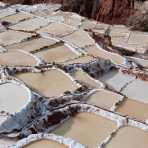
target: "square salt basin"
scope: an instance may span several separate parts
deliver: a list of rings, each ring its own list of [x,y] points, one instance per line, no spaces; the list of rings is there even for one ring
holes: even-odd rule
[[[51,62],[63,62],[68,60],[73,59],[78,57],[78,55],[68,47],[64,45],[60,46],[58,44],[54,46],[48,49],[48,48],[43,51],[41,51],[37,53],[34,54],[39,57],[44,60],[44,61],[48,63]]]
[[[19,31],[9,30],[1,33],[0,34],[0,45],[6,46],[9,45],[16,43],[18,43],[29,38],[30,38],[36,34],[21,32]]]
[[[70,16],[65,16],[64,21],[64,23],[69,25],[72,26],[78,27],[81,26],[81,23],[83,19],[83,17],[77,14],[73,13],[73,14],[68,15]]]
[[[111,32],[110,33],[111,37],[123,37],[127,40],[124,41],[127,41],[131,32],[126,26],[122,25],[113,25],[115,26],[111,27]]]
[[[93,46],[89,47],[85,48],[85,49],[89,55],[96,57],[98,57],[108,60],[110,60],[114,63],[118,65],[122,65],[123,64],[125,60],[124,57],[121,56],[115,53],[113,53],[106,51],[102,48],[100,46],[96,47],[97,46]]]
[[[92,88],[102,88],[103,86],[103,84],[98,80],[96,80],[91,77],[85,72],[81,69],[78,69],[73,75],[74,78],[81,83]]]
[[[28,13],[23,12],[19,12],[19,13],[5,17],[0,20],[5,21],[12,23],[13,24],[15,24],[21,21],[26,21],[24,20],[29,19],[33,17],[34,16]]]
[[[82,22],[83,17],[82,17],[77,14],[70,12],[56,11],[58,12],[53,13],[52,15],[47,18],[51,18],[50,17],[58,20],[55,21],[58,22],[59,22],[60,19],[60,22],[64,22],[63,23],[71,26],[78,27],[81,25],[81,20]]]
[[[144,130],[135,127],[127,126],[128,127],[124,127],[119,130],[114,136],[108,144],[106,144],[105,148],[147,148],[148,146],[148,132],[146,131],[142,131]]]
[[[114,90],[118,92],[122,91],[123,88],[129,83],[135,79],[135,77],[124,74],[121,72],[117,70],[113,70],[111,71],[106,74],[105,74],[101,77],[98,79],[100,80],[106,84],[109,88]]]
[[[27,90],[23,87],[18,84],[10,83],[5,83],[0,85],[0,112],[3,111],[8,112],[6,113],[14,114],[20,111],[21,111],[22,108],[27,105],[30,100],[28,90]]]
[[[117,112],[121,113],[120,114],[129,116],[131,118],[137,119],[137,120],[145,122],[143,121],[146,121],[148,118],[148,110],[147,110],[148,108],[148,104],[137,101],[131,99],[127,99],[118,107]]]
[[[17,12],[15,10],[10,8],[8,8],[0,10],[0,19],[8,16],[11,15],[15,14]]]
[[[5,120],[6,122],[6,120],[8,117],[8,115],[5,115],[0,113],[0,127],[1,125]]]
[[[131,60],[138,64],[143,66],[144,68],[148,68],[148,59],[143,59],[139,57],[129,57]]]
[[[132,32],[128,41],[128,44],[134,44],[142,46],[143,44],[143,46],[148,44],[148,33],[144,32],[141,32],[136,31]]]
[[[63,38],[63,40],[64,40],[69,43],[71,43],[71,44],[81,48],[83,48],[90,45],[94,45],[95,43],[95,41],[90,37],[88,33],[82,30],[77,30],[79,31],[76,31],[73,33]]]
[[[42,18],[34,18],[27,20],[19,23],[8,28],[15,30],[30,31],[34,31],[41,28],[42,27],[43,27],[49,24],[49,20]]]
[[[123,99],[123,96],[120,95],[116,93],[103,89],[102,90],[98,90],[94,92],[91,96],[88,97],[87,103],[98,106],[98,107],[102,107],[106,109],[112,110],[112,109],[116,103],[117,103]]]
[[[41,38],[37,38],[35,39],[31,39],[33,40],[26,41],[19,43],[8,46],[5,48],[7,49],[11,51],[11,50],[15,50],[19,49],[29,52],[33,53],[43,48],[45,48],[49,46],[51,46],[57,43],[56,42],[56,41],[49,39]]]
[[[16,66],[33,66],[37,65],[37,63],[36,59],[32,56],[28,54],[24,53],[20,51],[16,51],[12,52],[8,52],[2,53],[0,55],[0,65]]]
[[[52,23],[50,24],[46,27],[42,28],[36,32],[42,34],[47,33],[53,36],[55,36],[59,37],[67,35],[75,31],[76,29],[75,28],[65,24],[61,23]]]
[[[100,22],[97,22],[95,26],[90,29],[94,29],[92,30],[96,33],[102,34],[105,34],[106,30],[110,27],[108,26],[110,25],[106,24]],[[92,20],[91,19],[91,21],[92,21]]]
[[[72,81],[70,77],[62,71],[58,69],[50,69],[50,70],[43,73],[27,73],[17,74],[16,77],[25,82],[28,86],[32,88],[41,94],[47,97],[56,96],[62,95],[65,91],[73,91],[80,87],[76,84],[76,83]]]
[[[90,148],[97,148],[101,142],[107,138],[112,132],[112,131],[116,129],[116,123],[110,120],[95,114],[91,113],[79,113],[73,117],[57,128],[54,132],[56,134],[71,138],[89,147]]]
[[[81,24],[80,28],[85,30],[85,29],[89,30],[88,29],[96,28],[95,27],[97,23],[98,22],[85,18],[84,19],[82,22],[82,26]]]
[[[146,81],[144,81],[137,79],[135,80],[131,83],[126,86],[122,91],[122,93],[128,97],[129,98],[131,98],[138,101],[148,103],[148,82]]]
[[[79,58],[72,59],[63,63],[63,64],[67,65],[72,64],[83,64],[88,63],[96,60],[94,59],[96,58],[94,58],[90,56],[84,55],[86,56],[77,57]]]
[[[43,139],[41,140],[37,140],[39,141],[32,142],[29,144],[23,147],[24,148],[66,148],[68,147],[55,141]]]
[[[17,141],[17,140],[6,138],[0,138],[0,148],[11,148]]]
[[[126,49],[128,51],[136,52],[137,46],[131,44],[127,44],[127,38],[123,37],[113,37],[111,38],[112,44],[113,45],[117,47],[120,47]]]

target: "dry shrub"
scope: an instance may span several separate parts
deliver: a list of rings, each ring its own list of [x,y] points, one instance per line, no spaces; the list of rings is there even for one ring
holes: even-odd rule
[[[128,23],[128,25],[132,28],[130,29],[143,31],[148,31],[148,12],[144,13],[142,13],[136,12],[134,15],[129,18]]]
[[[128,22],[128,24],[131,28],[132,29],[136,30],[145,31],[147,32],[148,30],[148,1],[146,1],[139,9],[138,11],[133,14],[133,15],[129,17]]]

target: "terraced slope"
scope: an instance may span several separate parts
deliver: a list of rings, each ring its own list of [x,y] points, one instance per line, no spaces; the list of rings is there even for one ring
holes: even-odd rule
[[[148,105],[148,95],[147,91],[148,85],[148,61],[147,57],[148,37],[148,33],[132,31],[128,28],[122,25],[109,25],[90,20],[73,13],[60,11],[58,5],[36,5],[32,6],[22,5],[15,5],[7,7],[1,7],[0,10],[0,107],[0,147],[10,147],[18,148],[22,147],[29,148],[44,146],[45,147],[59,147],[82,148],[86,147],[95,148],[109,148],[117,147],[126,148],[133,148],[137,147],[144,148],[148,146],[148,113],[147,109]]]

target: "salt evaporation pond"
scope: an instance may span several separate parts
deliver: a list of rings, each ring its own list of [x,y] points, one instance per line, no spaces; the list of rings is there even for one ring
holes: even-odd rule
[[[28,73],[18,74],[17,77],[18,78],[24,81],[27,85],[36,90],[40,93],[47,97],[56,96],[58,96],[62,94],[67,90],[72,91],[76,90],[79,86],[74,83],[65,73],[60,71],[61,70],[56,69],[52,69],[48,71],[43,73]]]
[[[58,142],[50,140],[42,139],[43,140],[36,141],[29,144],[23,147],[26,148],[68,148],[62,144],[58,143]]]
[[[98,116],[92,113],[79,113],[74,117],[73,117],[67,121],[62,125],[55,130],[54,133],[60,135],[62,135],[66,137],[69,137],[89,147],[90,148],[96,148],[103,140],[109,136],[114,129],[116,129],[116,123],[110,120],[100,116]]]
[[[77,58],[78,57],[77,54],[76,54],[71,50],[67,47],[63,45],[64,46],[57,46],[56,48],[56,46],[51,49],[49,48],[46,50],[44,50],[35,54],[36,55],[41,58],[45,60],[45,62],[49,63],[52,62],[63,62],[67,60],[69,60],[73,58]]]
[[[37,38],[29,40],[19,43],[14,44],[6,47],[6,49],[10,50],[8,51],[16,50],[20,49],[25,51],[28,52],[34,52],[46,47],[51,46],[57,43],[55,42],[57,41],[52,40],[39,37],[40,38]]]
[[[132,118],[134,118],[138,120],[143,121],[143,122],[147,120],[145,119],[148,119],[148,109],[147,111],[148,107],[148,104],[134,100],[130,99],[126,99],[122,104],[117,110],[117,112],[118,112],[123,115],[127,115]]]
[[[98,80],[96,80],[91,77],[85,72],[82,70],[81,69],[77,70],[74,74],[74,78],[83,84],[84,84],[90,87],[95,88],[99,88],[103,87],[103,84]]]
[[[0,65],[6,65],[13,66],[11,65],[20,66],[33,66],[37,64],[37,63],[36,59],[32,56],[19,51],[14,51],[12,52],[8,52],[1,54],[0,55]]]
[[[107,148],[118,148],[122,147],[127,148],[147,148],[148,146],[148,134],[147,132],[137,128],[129,126],[125,127],[124,127],[120,129],[117,133],[112,139],[106,147]]]
[[[110,109],[117,103],[124,98],[123,97],[123,96],[120,95],[110,91],[103,89],[105,90],[101,89],[103,90],[99,90],[95,92],[95,93],[90,96],[87,102],[90,104],[91,104],[101,107],[108,109]]]
[[[11,146],[15,144],[17,142],[15,138],[15,141],[14,139],[0,138],[0,148],[11,148]]]
[[[10,113],[13,114],[21,110],[28,102],[30,98],[29,97],[29,93],[26,88],[19,85],[20,84],[9,83],[5,83],[0,85],[0,111],[5,111]]]

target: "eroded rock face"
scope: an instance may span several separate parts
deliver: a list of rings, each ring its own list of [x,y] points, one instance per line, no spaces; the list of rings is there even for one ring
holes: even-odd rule
[[[117,0],[104,0],[101,5],[98,11],[97,15],[97,19],[100,21],[112,23],[123,23],[132,12],[134,8],[134,0],[119,0],[121,1]]]

